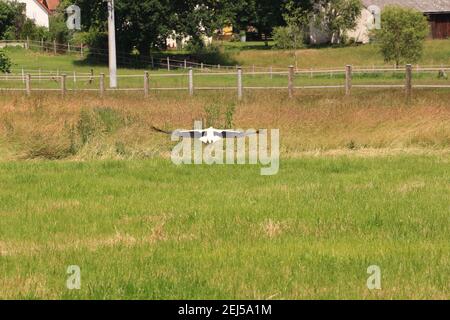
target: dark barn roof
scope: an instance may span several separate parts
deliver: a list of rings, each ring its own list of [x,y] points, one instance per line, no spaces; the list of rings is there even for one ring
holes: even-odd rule
[[[396,5],[404,7],[412,8],[424,13],[450,13],[450,0],[362,0],[363,4],[367,7],[371,5],[376,5],[382,9],[388,5]]]

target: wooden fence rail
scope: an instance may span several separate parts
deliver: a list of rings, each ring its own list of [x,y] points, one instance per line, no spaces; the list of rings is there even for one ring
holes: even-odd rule
[[[234,72],[216,73],[195,73],[193,68],[189,67],[187,73],[174,73],[170,74],[150,73],[146,71],[142,74],[119,75],[119,79],[141,79],[142,83],[142,87],[136,87],[113,89],[106,88],[106,81],[109,77],[103,73],[98,75],[88,74],[73,75],[63,73],[56,76],[26,73],[22,76],[12,76],[4,77],[0,76],[0,87],[2,80],[10,82],[23,82],[22,88],[0,88],[0,91],[25,91],[27,95],[31,95],[35,91],[60,91],[62,96],[71,91],[97,91],[102,98],[107,92],[143,92],[144,97],[149,97],[152,91],[187,91],[192,97],[196,91],[203,90],[236,90],[238,100],[242,100],[246,90],[286,90],[287,94],[289,98],[295,98],[295,90],[318,89],[324,90],[333,89],[344,89],[345,95],[349,97],[355,88],[363,88],[367,89],[374,88],[383,89],[404,88],[407,101],[411,99],[414,88],[433,88],[450,89],[450,85],[442,84],[413,84],[413,73],[415,72],[411,64],[407,64],[403,70],[405,74],[404,84],[357,84],[353,83],[354,68],[349,65],[339,71],[344,75],[344,82],[341,84],[319,85],[311,85],[295,86],[295,77],[303,73],[296,72],[293,66],[289,66],[284,72],[245,72],[240,66]],[[256,75],[267,75],[272,78],[275,74],[287,77],[287,86],[244,86],[244,78]],[[195,86],[195,76],[206,77],[213,76],[236,77],[236,86]],[[179,87],[158,87],[151,82],[159,78],[166,78],[168,77],[187,77],[187,85]],[[47,81],[58,84],[58,88],[33,88],[33,81],[41,83]],[[86,81],[90,84],[90,88],[68,88],[68,80],[72,80],[74,84],[78,81]],[[96,82],[98,87],[94,88]]]

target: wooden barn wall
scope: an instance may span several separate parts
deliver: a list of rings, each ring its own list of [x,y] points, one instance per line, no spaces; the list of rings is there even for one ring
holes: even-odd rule
[[[428,16],[431,28],[431,35],[433,39],[443,39],[450,38],[450,13],[448,14],[432,14]]]

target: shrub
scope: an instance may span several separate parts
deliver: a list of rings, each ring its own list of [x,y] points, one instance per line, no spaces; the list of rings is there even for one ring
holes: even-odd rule
[[[0,71],[4,73],[10,73],[10,71],[12,64],[10,59],[5,53],[3,50],[0,50]]]
[[[55,14],[57,15],[52,15],[50,18],[50,22],[49,35],[50,39],[54,40],[58,43],[64,44],[68,42],[70,38],[70,33],[67,27],[64,15],[62,14]]]
[[[81,41],[89,46],[89,50],[88,59],[89,61],[100,62],[108,62],[108,55],[103,53],[108,49],[108,36],[106,32],[103,32],[96,28],[91,28],[88,32],[80,34],[77,39],[81,42]]]
[[[283,27],[278,27],[274,28],[273,35],[273,39],[275,43],[275,47],[279,49],[298,49],[304,47],[304,36],[302,32],[296,28],[292,26],[287,26]]]

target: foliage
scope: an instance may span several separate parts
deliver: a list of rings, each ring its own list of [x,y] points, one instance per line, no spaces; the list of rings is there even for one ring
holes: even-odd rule
[[[47,38],[48,33],[46,29],[42,27],[37,27],[34,22],[26,17],[24,13],[24,4],[15,2],[0,1],[0,38],[8,40],[23,39],[29,38],[30,39],[36,39]]]
[[[388,6],[383,11],[381,23],[381,29],[376,31],[376,39],[380,46],[380,50],[386,62],[394,62],[398,66],[402,63],[415,63],[422,57],[425,39],[429,33],[429,26],[426,17],[421,13],[412,9],[407,9],[395,6]]]
[[[219,105],[217,104],[211,104],[204,107],[204,111],[205,115],[204,122],[205,127],[218,127],[220,118],[221,118],[221,109]]]
[[[302,31],[298,29],[293,25],[289,25],[284,27],[278,27],[274,28],[273,35],[273,39],[275,43],[275,47],[278,49],[298,49],[303,47],[303,39],[304,39]]]
[[[78,33],[77,39],[81,42],[88,45],[90,49],[88,57],[89,61],[102,62],[108,62],[108,57],[107,53],[102,49],[108,47],[108,36],[107,32],[100,31],[97,27],[91,27],[90,31],[83,33]]]
[[[284,7],[283,17],[287,24],[299,30],[304,30],[309,26],[311,13],[313,8],[313,3],[308,0],[307,1],[303,0],[286,0]]]
[[[12,63],[10,59],[5,53],[3,50],[0,50],[0,71],[4,73],[9,73],[12,65]]]
[[[236,1],[225,1],[227,8],[232,8],[227,12],[222,13],[237,30],[245,33],[248,26],[252,26],[256,28],[260,36],[264,36],[267,46],[267,40],[273,30],[273,28],[284,24],[282,13],[283,5],[283,0],[240,0]]]
[[[42,40],[40,39],[48,40],[51,38],[51,34],[49,32],[45,27],[37,26],[32,21],[28,19],[24,25],[22,29],[20,39],[24,39],[28,38],[32,40]]]
[[[15,2],[0,1],[0,35],[3,39],[6,32],[11,33],[12,30],[16,30],[21,21],[24,17],[22,13],[24,8],[23,5]]]
[[[260,33],[267,35],[271,33],[273,27],[284,23],[281,14],[282,0],[274,1],[265,0],[261,1],[252,0],[248,1],[241,0],[237,1],[193,0],[132,0],[128,1],[116,1],[115,10],[118,51],[130,53],[135,47],[141,55],[148,56],[151,50],[165,48],[165,39],[174,32],[177,39],[181,39],[187,37],[191,38],[190,42],[196,47],[203,46],[203,36],[211,36],[215,31],[227,24],[232,24],[236,27],[245,31],[247,26],[252,25],[258,29]],[[82,26],[84,31],[95,29],[104,33],[107,29],[107,13],[106,4],[100,0],[65,0],[61,5],[66,6],[72,3],[79,5],[82,12]]]
[[[213,127],[217,128],[222,126],[221,120],[223,119],[223,127],[226,129],[232,129],[234,125],[234,115],[236,111],[236,106],[233,102],[228,104],[222,109],[219,104],[214,103],[204,107],[204,123],[205,127]]]
[[[331,43],[341,43],[346,32],[356,27],[357,21],[361,14],[362,5],[361,0],[320,0],[315,2],[316,4],[314,12],[315,23],[321,27],[326,32],[331,35]]]
[[[228,104],[225,111],[225,129],[232,129],[234,126],[234,115],[236,111],[236,105],[233,103],[229,104]]]
[[[65,18],[64,13],[60,12],[50,17],[50,23],[49,34],[50,40],[56,40],[57,43],[62,43],[60,44],[66,43],[68,42],[71,36],[70,32],[67,27]]]

